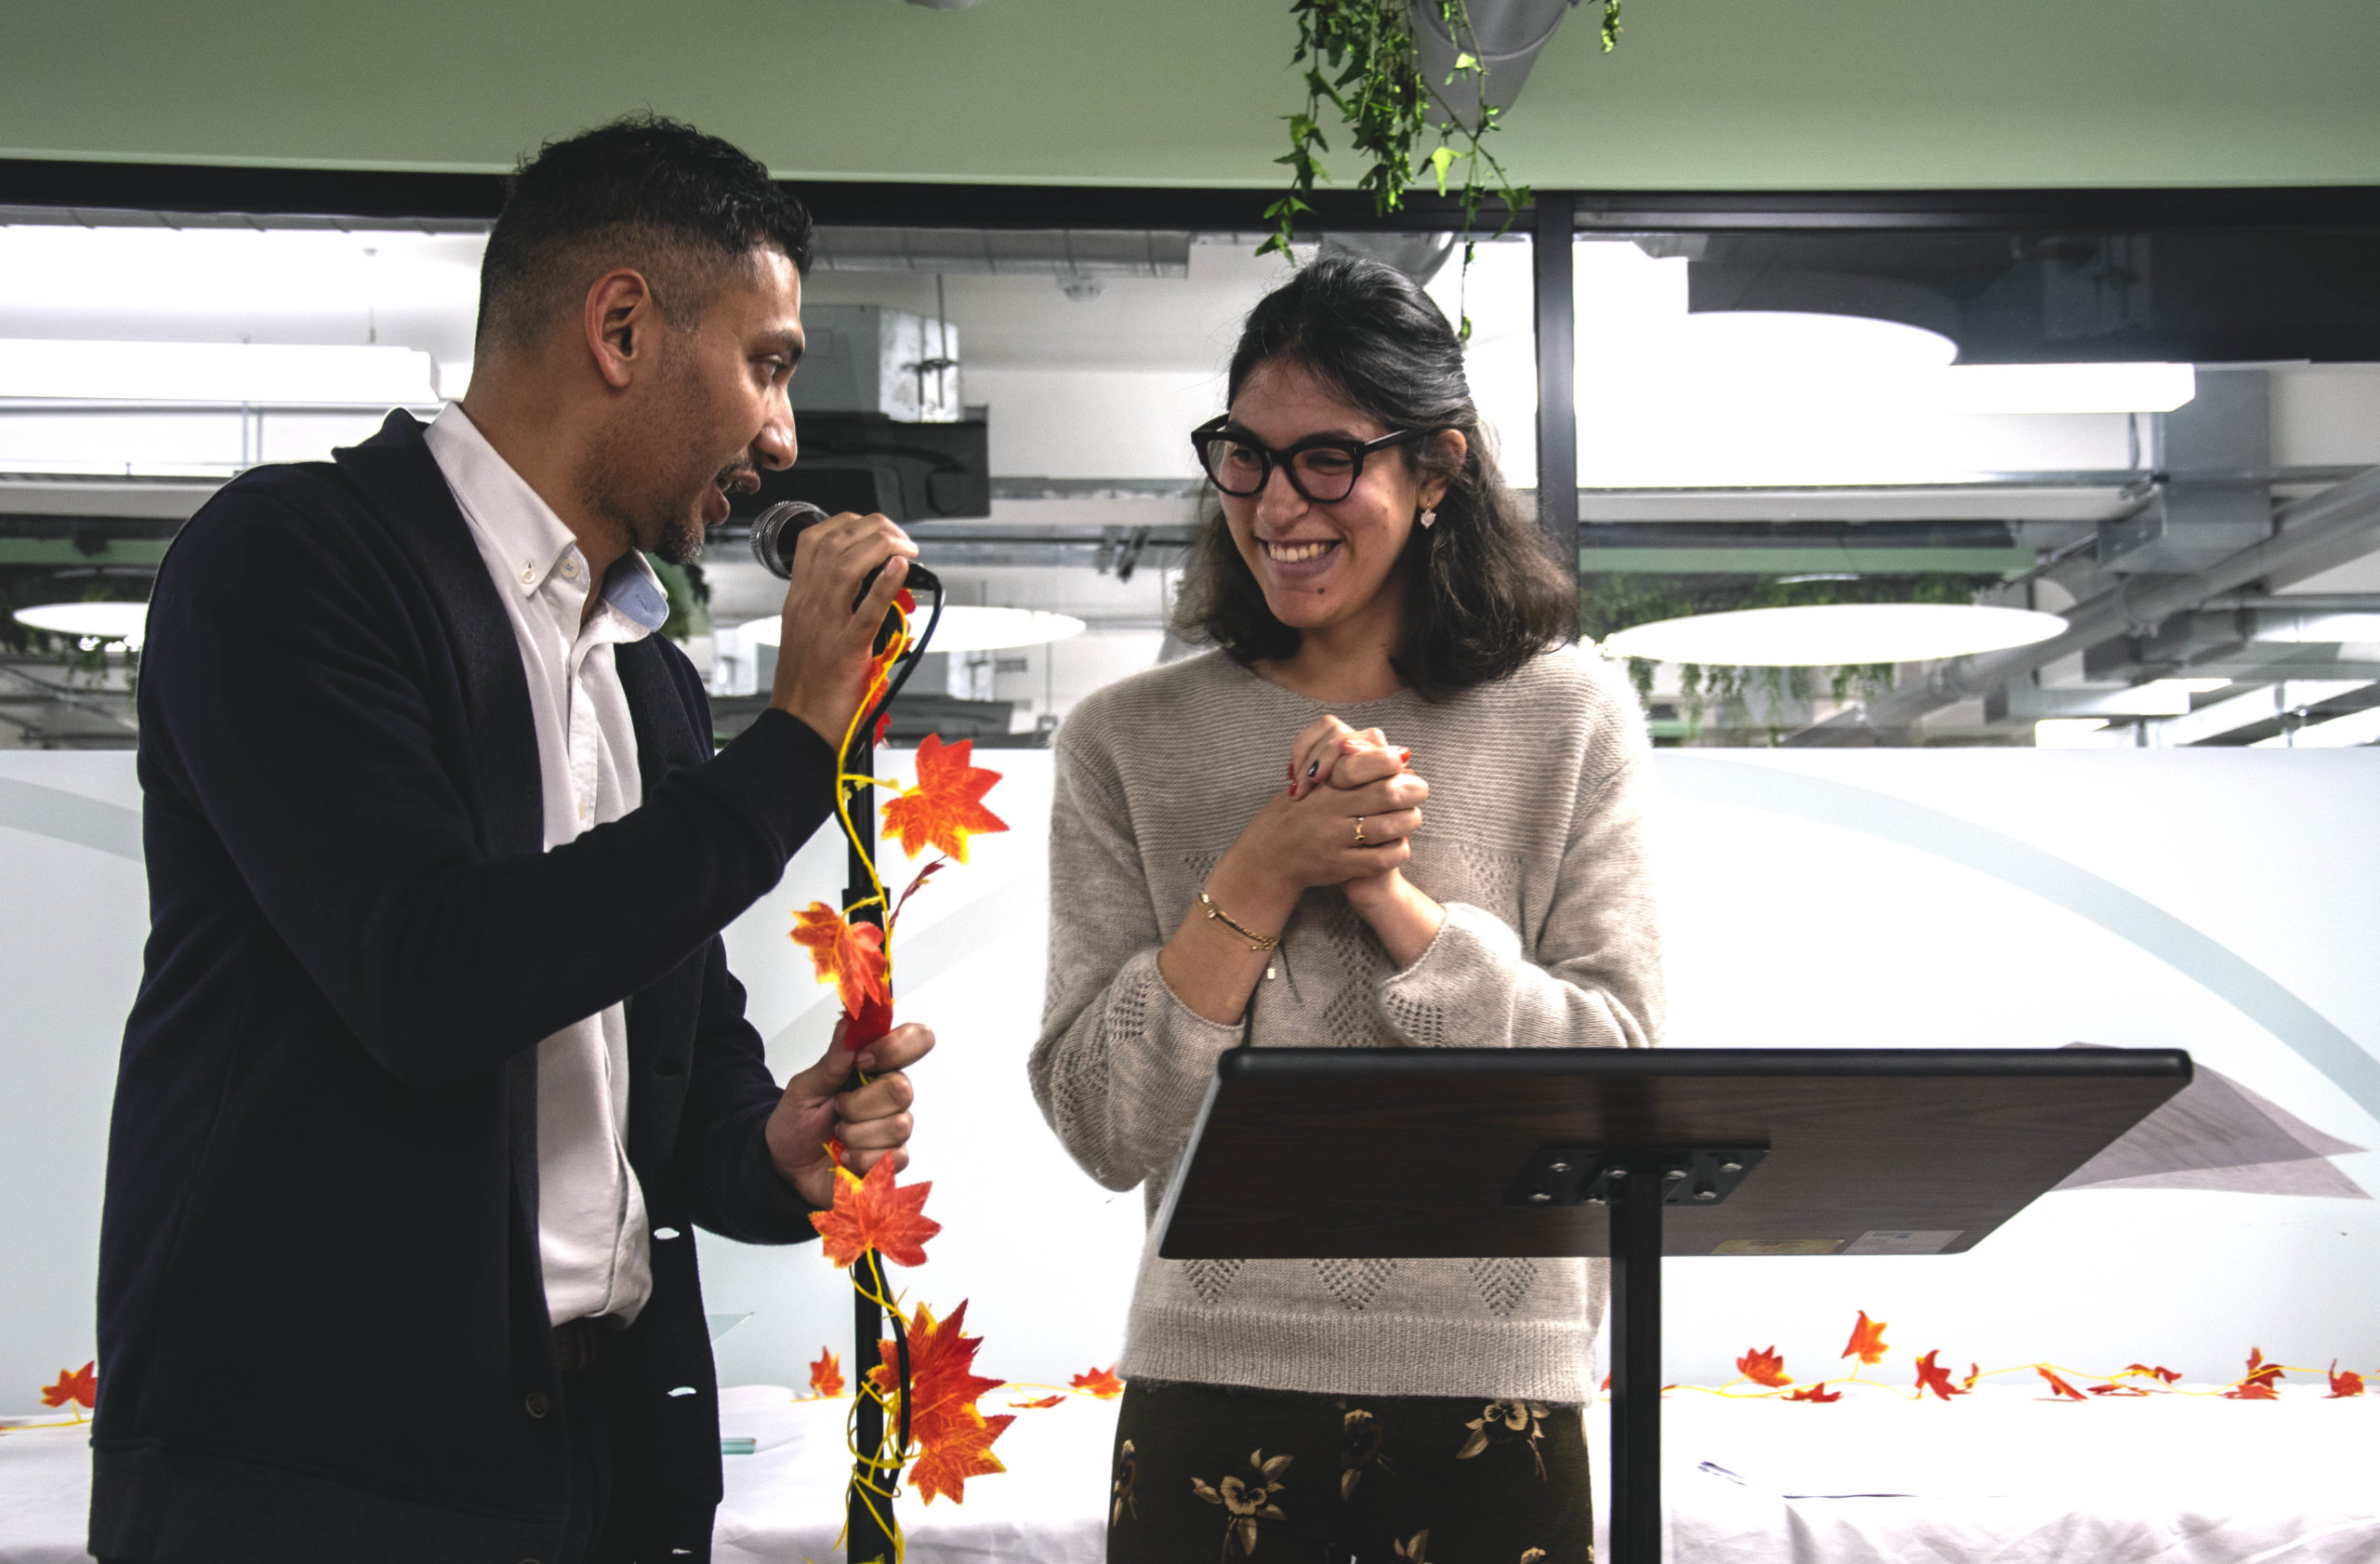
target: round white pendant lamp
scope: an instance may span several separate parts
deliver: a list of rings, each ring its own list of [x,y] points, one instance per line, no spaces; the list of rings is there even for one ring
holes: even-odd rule
[[[82,602],[36,605],[14,611],[13,619],[32,630],[108,643],[121,643],[137,651],[144,642],[147,604],[139,603]]]
[[[1076,616],[1044,611],[1005,607],[955,605],[945,609],[928,650],[936,653],[964,653],[1001,650],[1062,641],[1085,631],[1087,622]],[[746,644],[777,647],[781,637],[781,619],[773,617],[749,621],[739,630]],[[912,621],[914,630],[922,631],[927,618],[923,607]]]
[[[1846,603],[1752,609],[1680,617],[1635,626],[1610,635],[1602,644],[1609,656],[1709,666],[1842,666],[1930,661],[2006,649],[2048,640],[2065,631],[2067,621],[2054,614],[1998,607],[1914,603]]]

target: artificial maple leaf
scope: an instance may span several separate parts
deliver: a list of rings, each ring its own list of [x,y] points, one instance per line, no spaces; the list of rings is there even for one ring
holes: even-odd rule
[[[1843,1398],[1843,1392],[1828,1392],[1825,1381],[1787,1393],[1783,1399],[1790,1401],[1822,1403],[1840,1401]]]
[[[1070,1382],[1072,1387],[1100,1398],[1110,1398],[1119,1396],[1125,1387],[1123,1382],[1114,1374],[1111,1365],[1109,1368],[1094,1368],[1073,1377]]]
[[[969,1477],[994,1474],[1005,1469],[988,1448],[1013,1418],[1005,1414],[986,1419],[974,1406],[978,1398],[1006,1382],[973,1373],[972,1364],[982,1341],[962,1332],[968,1305],[964,1300],[945,1321],[937,1321],[927,1305],[920,1303],[907,1323],[907,1347],[911,1384],[910,1437],[920,1451],[911,1481],[929,1501],[938,1491],[963,1504],[963,1482]],[[880,1343],[881,1363],[868,1374],[869,1384],[888,1399],[887,1418],[897,1424],[900,1414],[894,1342]]]
[[[1013,1401],[1008,1403],[1011,1407],[1025,1410],[1036,1410],[1049,1408],[1059,1404],[1067,1398],[1064,1393],[1056,1393],[1036,1399]]]
[[[818,982],[834,982],[846,1013],[857,1017],[871,1001],[889,1006],[888,965],[882,945],[882,931],[866,921],[853,925],[824,902],[815,902],[799,913],[789,937],[811,953]]]
[[[2329,1398],[2340,1398],[2363,1396],[2366,1392],[2363,1377],[2354,1371],[2340,1372],[2334,1359],[2328,1373],[2331,1389]]]
[[[2282,1367],[2264,1361],[2260,1347],[2252,1347],[2245,1376],[2236,1386],[2221,1393],[2226,1398],[2245,1399],[2279,1399],[2277,1383],[2283,1375]]]
[[[1740,1374],[1756,1384],[1770,1387],[1780,1387],[1792,1383],[1792,1378],[1782,1372],[1782,1359],[1771,1348],[1752,1349],[1735,1361]]]
[[[824,1253],[838,1268],[848,1267],[868,1250],[875,1250],[887,1260],[905,1266],[922,1266],[927,1260],[922,1245],[941,1230],[941,1224],[923,1216],[921,1208],[933,1185],[929,1180],[903,1186],[896,1183],[891,1156],[880,1158],[862,1179],[837,1162],[834,1198],[831,1211],[813,1213],[810,1220],[821,1237]]]
[[[2086,1387],[2090,1394],[2096,1396],[2147,1397],[2150,1392],[2137,1385],[2118,1382],[2110,1382]]]
[[[898,840],[912,859],[931,845],[962,864],[968,862],[968,843],[972,834],[1007,831],[1008,825],[983,806],[980,800],[1001,777],[1001,773],[972,765],[972,737],[945,748],[938,735],[929,734],[916,750],[917,785],[883,805],[884,830]]]
[[[1849,1341],[1841,1356],[1847,1359],[1857,1357],[1862,1364],[1872,1366],[1880,1362],[1889,1350],[1882,1336],[1887,1322],[1871,1319],[1861,1309]]]
[[[2082,1401],[2088,1399],[2083,1394],[2045,1365],[2036,1365],[2037,1372],[2049,1384],[2056,1398]]]
[[[814,1394],[822,1398],[840,1398],[846,1386],[846,1382],[840,1367],[839,1356],[823,1346],[821,1358],[810,1365],[810,1385]]]
[[[1980,1378],[1979,1363],[1971,1361],[1970,1371],[1961,1383],[1964,1389],[1972,1390]]]
[[[2135,1362],[2127,1366],[2119,1377],[2124,1377],[2136,1374],[2157,1378],[2168,1385],[2175,1384],[2182,1378],[2181,1372],[2163,1366],[2150,1366]]]
[[[1950,1370],[1937,1363],[1938,1349],[1927,1353],[1916,1360],[1917,1384],[1920,1399],[1925,1390],[1931,1390],[1945,1402],[1956,1396],[1971,1393],[1966,1389],[1952,1384]]]
[[[45,1408],[58,1408],[72,1402],[84,1409],[95,1407],[96,1385],[95,1359],[78,1371],[61,1370],[59,1381],[53,1385],[43,1387],[40,1392]]]
[[[934,875],[948,865],[950,860],[945,855],[936,859],[919,871],[893,903],[888,921],[889,925],[896,928],[898,919],[908,899]]]
[[[988,1448],[1014,1420],[1012,1412],[986,1416],[968,1406],[962,1422],[921,1453],[909,1472],[912,1484],[927,1504],[945,1493],[956,1504],[963,1504],[963,1484],[968,1478],[1004,1473],[1007,1468]]]

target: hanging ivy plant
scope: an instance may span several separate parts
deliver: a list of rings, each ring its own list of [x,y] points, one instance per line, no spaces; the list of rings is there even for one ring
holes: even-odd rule
[[[1303,67],[1304,110],[1289,115],[1290,148],[1277,162],[1290,169],[1289,188],[1265,210],[1274,230],[1257,253],[1289,256],[1298,217],[1310,212],[1315,188],[1330,178],[1319,160],[1330,148],[1323,131],[1325,105],[1335,111],[1366,165],[1357,187],[1371,193],[1375,213],[1384,216],[1401,209],[1406,193],[1426,172],[1442,196],[1460,164],[1465,279],[1474,252],[1477,219],[1490,194],[1501,200],[1505,215],[1497,233],[1508,231],[1530,198],[1527,188],[1515,185],[1485,141],[1497,128],[1501,111],[1486,101],[1487,67],[1459,44],[1473,37],[1466,0],[1433,0],[1449,37],[1459,41],[1454,71],[1444,82],[1432,82],[1422,68],[1412,7],[1407,0],[1292,0],[1299,38],[1290,63]],[[1610,51],[1619,35],[1620,0],[1604,0],[1602,46]],[[1466,343],[1472,328],[1466,310],[1459,328]]]

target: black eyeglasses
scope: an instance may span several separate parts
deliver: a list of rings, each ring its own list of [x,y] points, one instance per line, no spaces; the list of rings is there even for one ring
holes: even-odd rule
[[[1313,503],[1329,504],[1343,500],[1353,492],[1368,455],[1419,439],[1436,431],[1408,429],[1368,442],[1329,435],[1310,436],[1278,451],[1263,444],[1222,417],[1197,428],[1191,435],[1201,467],[1221,492],[1237,497],[1251,497],[1262,492],[1277,464],[1295,491]]]

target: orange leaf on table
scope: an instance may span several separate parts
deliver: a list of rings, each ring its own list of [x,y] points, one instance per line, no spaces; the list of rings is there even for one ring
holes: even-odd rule
[[[2120,1382],[2110,1382],[2103,1384],[2087,1386],[2089,1393],[2096,1396],[2139,1397],[2149,1396],[2150,1392],[2139,1386]]]
[[[2340,1398],[2364,1396],[2366,1391],[2363,1376],[2352,1371],[2342,1372],[2338,1370],[2334,1359],[2328,1373],[2331,1389],[2329,1398]]]
[[[1951,1384],[1950,1371],[1936,1362],[1938,1352],[1936,1348],[1916,1360],[1917,1385],[1921,1399],[1925,1390],[1930,1390],[1946,1402],[1957,1395],[1971,1394],[1968,1390]]]
[[[823,1346],[821,1357],[810,1365],[809,1383],[814,1394],[823,1398],[840,1397],[846,1386],[846,1382],[840,1367],[839,1356]]]
[[[2221,1393],[2225,1398],[2244,1399],[2278,1399],[2277,1382],[2284,1375],[2281,1366],[2265,1362],[2260,1347],[2252,1347],[2245,1376],[2237,1385]]]
[[[1067,1398],[1064,1393],[1054,1393],[1036,1399],[1013,1401],[1007,1403],[1013,1408],[1026,1410],[1046,1409],[1059,1404]]]
[[[1972,1390],[1980,1378],[1979,1363],[1971,1361],[1970,1372],[1962,1382],[1963,1388]]]
[[[1792,1383],[1792,1378],[1782,1372],[1782,1359],[1771,1348],[1752,1349],[1735,1361],[1740,1374],[1757,1384],[1770,1387],[1781,1387]]]
[[[2163,1366],[2150,1366],[2135,1362],[2127,1366],[2118,1377],[2125,1377],[2136,1374],[2146,1376],[2154,1377],[2168,1385],[2177,1383],[2182,1377],[2181,1372]]]
[[[1100,1398],[1111,1398],[1120,1395],[1124,1388],[1124,1383],[1115,1375],[1112,1365],[1107,1368],[1094,1368],[1072,1377],[1070,1382],[1071,1387]]]
[[[789,937],[811,953],[818,981],[835,983],[845,1012],[856,1016],[873,1001],[888,1006],[891,1000],[881,930],[868,922],[851,923],[826,903],[814,902],[799,913]]]
[[[891,1155],[880,1158],[862,1179],[838,1162],[832,1209],[812,1214],[811,1221],[822,1239],[825,1254],[839,1268],[849,1267],[867,1250],[876,1250],[888,1261],[908,1267],[927,1263],[923,1244],[941,1231],[941,1224],[923,1216],[921,1208],[933,1185],[930,1180],[903,1186],[896,1182]]]
[[[1828,1392],[1825,1381],[1789,1392],[1783,1398],[1788,1401],[1824,1403],[1839,1401],[1843,1398],[1843,1392]]]
[[[43,1387],[40,1392],[45,1408],[58,1408],[72,1402],[86,1410],[95,1407],[96,1382],[94,1359],[76,1372],[61,1369],[60,1380],[53,1385]]]
[[[1876,1365],[1889,1350],[1882,1336],[1887,1322],[1871,1319],[1861,1309],[1849,1341],[1841,1356],[1847,1359],[1857,1357],[1864,1365]]]
[[[883,805],[885,832],[898,840],[912,859],[931,845],[962,864],[968,862],[968,843],[972,835],[1007,831],[1007,824],[982,805],[982,798],[1001,777],[1001,773],[972,765],[972,738],[945,747],[938,735],[929,734],[916,750],[917,785]]]
[[[2036,1364],[2037,1372],[2049,1384],[2056,1398],[2082,1401],[2088,1399],[2085,1396],[2047,1366]]]

